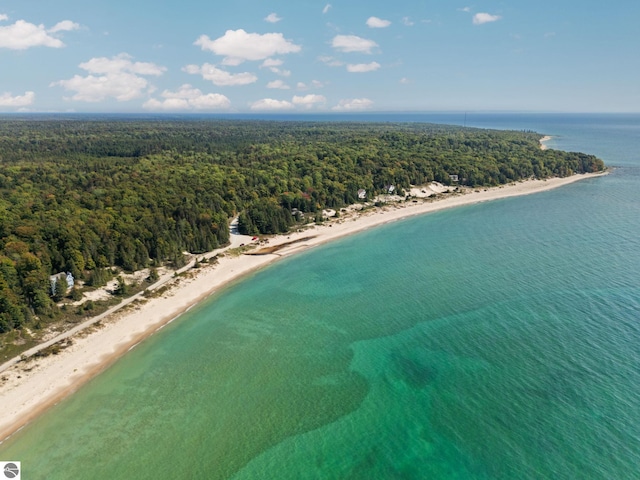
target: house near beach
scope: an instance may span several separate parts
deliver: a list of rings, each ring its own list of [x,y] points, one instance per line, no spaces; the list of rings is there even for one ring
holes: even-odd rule
[[[364,189],[359,189],[357,193],[359,199],[366,199],[366,190]]]
[[[50,282],[51,294],[55,294],[55,289],[58,279],[62,277],[66,280],[67,288],[70,289],[74,287],[75,281],[74,277],[73,277],[72,273],[68,272],[60,272],[60,273],[53,275],[49,277]]]

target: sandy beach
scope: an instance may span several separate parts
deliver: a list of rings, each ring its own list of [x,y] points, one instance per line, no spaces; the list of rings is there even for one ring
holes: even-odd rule
[[[5,439],[61,399],[75,391],[85,382],[105,369],[126,352],[200,301],[242,277],[284,257],[345,236],[396,220],[449,208],[545,191],[602,174],[588,174],[545,180],[535,180],[487,189],[470,189],[465,194],[451,193],[439,195],[437,199],[419,199],[361,211],[351,210],[320,225],[311,226],[290,234],[271,237],[266,245],[258,246],[245,254],[238,253],[237,248],[242,243],[250,243],[251,237],[232,235],[232,250],[222,249],[205,255],[209,258],[217,254],[217,263],[203,264],[200,268],[187,270],[180,276],[167,275],[163,282],[170,287],[149,298],[140,295],[130,300],[128,305],[105,317],[96,325],[79,327],[70,337],[72,344],[55,355],[17,362],[9,362],[1,367],[0,378],[0,439]]]
[[[545,136],[539,140],[540,144],[540,148],[543,150],[545,150],[549,148],[546,144],[546,142],[547,142],[553,138],[550,136]]]

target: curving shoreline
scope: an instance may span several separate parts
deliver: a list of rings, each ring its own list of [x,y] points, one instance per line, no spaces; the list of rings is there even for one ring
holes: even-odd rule
[[[363,212],[351,217],[342,217],[324,225],[290,234],[270,238],[269,247],[276,247],[273,253],[258,255],[223,256],[217,265],[209,265],[194,271],[193,276],[184,277],[167,292],[160,296],[146,300],[143,304],[133,303],[125,310],[118,311],[106,319],[101,328],[90,333],[85,330],[73,335],[73,345],[57,354],[13,365],[0,375],[8,377],[0,386],[0,403],[4,407],[0,415],[0,439],[4,439],[102,371],[140,342],[205,298],[243,277],[281,258],[313,247],[320,244],[396,220],[449,208],[545,191],[602,174],[587,174],[561,178],[529,181],[490,189],[480,189],[459,195],[449,195],[437,201],[395,204]]]
[[[548,145],[546,145],[546,142],[551,141],[553,137],[547,135],[547,136],[542,137],[539,141],[541,150],[545,150],[549,149]]]

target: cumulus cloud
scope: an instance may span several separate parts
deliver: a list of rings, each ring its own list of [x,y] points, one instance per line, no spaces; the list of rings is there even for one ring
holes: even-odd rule
[[[312,80],[310,84],[311,85],[308,85],[303,82],[298,82],[296,86],[297,90],[307,90],[310,88],[322,88],[326,86],[326,84],[327,83],[316,80]]]
[[[283,100],[277,100],[269,98],[265,98],[252,103],[250,106],[251,110],[258,111],[270,111],[289,110],[294,108],[294,106],[291,102]]]
[[[6,92],[0,95],[0,107],[23,107],[27,106],[32,105],[35,99],[35,93],[32,91],[27,91],[24,95],[12,96],[10,92]]]
[[[56,25],[47,31],[50,33],[56,33],[62,31],[71,31],[76,30],[80,28],[79,24],[68,20],[64,20],[56,24]]]
[[[326,14],[332,7],[332,5],[330,4],[326,4],[322,11],[323,14]]]
[[[141,96],[145,90],[150,89],[150,84],[144,76],[159,76],[165,72],[166,68],[152,63],[140,62],[133,62],[132,57],[125,53],[110,58],[102,57],[93,58],[87,62],[82,63],[78,66],[90,74],[86,76],[75,75],[72,79],[50,83],[50,86],[61,86],[67,90],[75,92],[71,99],[79,101],[92,102],[98,102],[110,97],[120,101],[127,101]]]
[[[6,48],[16,50],[24,50],[29,48],[41,46],[53,48],[61,48],[66,45],[55,35],[61,32],[74,30],[79,28],[78,24],[67,20],[60,22],[50,29],[47,29],[43,24],[37,25],[21,20],[17,20],[14,24],[0,27],[0,48]],[[5,15],[1,15],[0,20],[6,20],[9,18]]]
[[[201,66],[195,65],[187,65],[182,70],[190,74],[200,74],[204,79],[209,81],[218,86],[238,86],[250,84],[256,82],[258,78],[255,74],[249,72],[245,72],[234,74],[218,68],[214,65],[206,63]]]
[[[289,89],[291,88],[287,85],[281,80],[275,80],[268,83],[267,84],[267,88],[274,89]]]
[[[473,24],[478,25],[497,21],[501,19],[502,17],[498,15],[494,15],[487,13],[478,13],[473,16]]]
[[[367,64],[348,64],[346,68],[348,72],[355,73],[363,73],[377,70],[382,66],[375,61]]]
[[[9,17],[5,14],[0,14],[0,21],[5,21],[9,19]]]
[[[263,19],[267,22],[272,23],[276,23],[282,20],[281,16],[280,18],[276,13],[272,13]]]
[[[326,98],[322,95],[313,94],[309,94],[304,96],[294,96],[292,100],[293,104],[307,108],[311,108],[317,104],[322,104],[326,103]]]
[[[224,56],[223,65],[238,65],[246,61],[256,61],[266,59],[275,55],[279,55],[299,52],[301,47],[284,38],[283,33],[270,33],[264,34],[248,33],[242,29],[237,30],[227,30],[223,36],[212,41],[207,35],[202,35],[193,43],[206,51],[210,51],[217,55]]]
[[[278,68],[280,66],[284,63],[282,60],[278,59],[267,58],[260,66],[260,68],[268,68],[272,72],[281,76],[285,77],[289,77],[291,75],[291,71]]]
[[[332,41],[332,47],[340,51],[348,53],[353,52],[358,52],[370,54],[372,49],[378,46],[374,41],[353,35],[336,35]]]
[[[283,65],[283,60],[279,59],[266,58],[261,65],[261,68],[266,68],[277,67]]]
[[[143,108],[151,110],[225,110],[229,108],[231,103],[227,97],[221,94],[208,93],[204,95],[201,90],[194,88],[189,84],[184,84],[175,92],[165,90],[161,95],[165,100],[151,99],[143,104]]]
[[[367,19],[366,24],[368,27],[373,28],[385,28],[392,24],[391,23],[390,21],[378,18],[379,17],[372,16]]]
[[[339,101],[338,105],[334,106],[331,110],[338,111],[360,111],[368,109],[375,103],[371,100],[366,98],[359,98],[357,99],[344,99]]]
[[[86,62],[79,64],[80,68],[95,74],[107,74],[125,71],[135,74],[144,75],[161,76],[166,70],[166,68],[149,62],[132,62],[130,55],[123,53],[111,58],[101,57],[95,57]]]

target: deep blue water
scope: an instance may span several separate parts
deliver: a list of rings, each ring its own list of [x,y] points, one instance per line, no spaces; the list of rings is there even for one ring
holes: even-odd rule
[[[553,136],[550,147],[594,153],[616,168],[608,176],[582,181],[550,192],[459,208],[397,222],[283,260],[203,303],[122,358],[114,366],[0,447],[0,458],[21,460],[27,478],[241,478],[624,479],[640,478],[640,147],[640,115],[563,115],[467,114],[466,126],[538,131]],[[453,114],[368,117],[372,120],[464,123]]]

